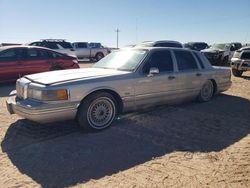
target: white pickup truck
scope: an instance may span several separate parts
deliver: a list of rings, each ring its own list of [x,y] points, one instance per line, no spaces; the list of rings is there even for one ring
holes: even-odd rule
[[[96,43],[80,42],[76,42],[72,43],[75,53],[78,59],[84,59],[86,58],[91,60],[98,61],[108,54],[110,53],[110,49],[103,47],[100,43]],[[93,45],[94,44],[96,45]],[[98,44],[100,45],[97,45]]]

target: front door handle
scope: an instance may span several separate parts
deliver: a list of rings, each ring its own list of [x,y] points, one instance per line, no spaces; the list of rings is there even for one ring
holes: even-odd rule
[[[175,76],[169,76],[168,79],[171,80],[175,79]]]
[[[196,76],[201,76],[203,74],[199,73],[196,73]]]

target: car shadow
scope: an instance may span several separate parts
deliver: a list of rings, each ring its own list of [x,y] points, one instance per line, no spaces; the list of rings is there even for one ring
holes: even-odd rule
[[[11,82],[11,83],[0,84],[0,97],[5,97],[9,95],[12,90],[15,90],[15,82]]]
[[[99,179],[144,163],[158,157],[175,151],[198,152],[205,152],[220,151],[233,144],[241,139],[250,133],[249,120],[250,102],[246,99],[234,96],[224,95],[216,96],[212,101],[205,103],[188,103],[176,106],[163,106],[150,110],[127,114],[123,116],[115,122],[113,126],[103,131],[92,133],[81,131],[73,121],[69,121],[47,125],[42,125],[31,122],[27,120],[19,120],[10,125],[1,144],[2,151],[6,153],[13,164],[20,172],[30,177],[43,187],[67,187],[81,183],[87,182],[91,179]]]
[[[241,77],[247,80],[250,80],[250,76],[246,76],[245,75],[241,76]]]

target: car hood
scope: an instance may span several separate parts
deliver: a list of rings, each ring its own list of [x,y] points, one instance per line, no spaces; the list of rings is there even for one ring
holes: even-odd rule
[[[41,73],[23,76],[27,79],[33,82],[45,85],[49,85],[59,83],[77,80],[84,80],[100,78],[118,75],[121,75],[130,73],[130,72],[111,69],[93,68],[87,68],[83,69],[77,69],[63,70]]]
[[[209,48],[207,49],[201,50],[201,52],[205,52],[214,53],[224,52],[226,50],[221,49]]]

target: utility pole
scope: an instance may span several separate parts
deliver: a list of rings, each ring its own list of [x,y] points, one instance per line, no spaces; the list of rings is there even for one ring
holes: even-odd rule
[[[119,38],[119,34],[120,30],[118,28],[114,31],[117,33],[117,47],[118,49]]]
[[[136,45],[138,42],[138,21],[136,17]]]

